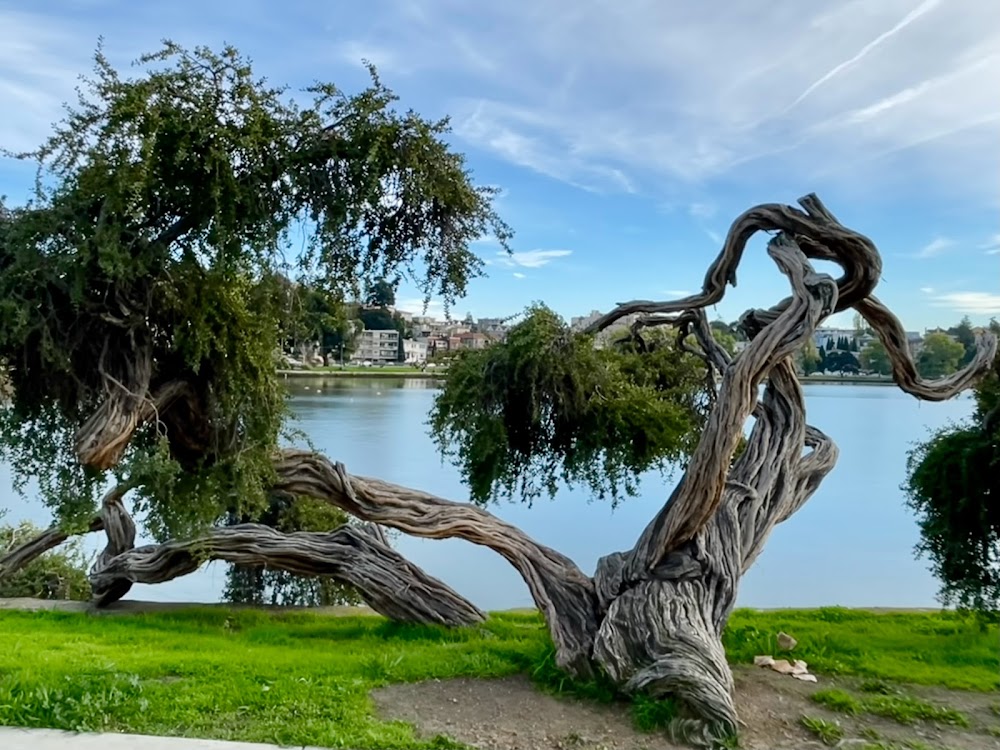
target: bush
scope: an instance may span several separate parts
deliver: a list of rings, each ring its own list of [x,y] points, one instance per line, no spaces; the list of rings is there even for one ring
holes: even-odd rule
[[[46,553],[7,577],[0,578],[0,598],[10,598],[27,597],[45,599],[89,600],[91,596],[91,589],[87,574],[90,562],[82,547],[82,540],[77,538],[69,541],[59,548]],[[0,558],[42,531],[29,522],[23,522],[16,526],[0,525]]]

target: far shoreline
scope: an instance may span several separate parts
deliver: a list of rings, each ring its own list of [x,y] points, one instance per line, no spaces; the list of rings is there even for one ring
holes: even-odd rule
[[[443,380],[448,372],[444,369],[434,372],[423,370],[386,369],[371,367],[373,368],[329,369],[314,368],[295,370],[278,370],[280,377],[291,379],[353,378],[366,379],[410,379]],[[798,377],[799,382],[804,385],[815,384],[870,385],[889,386],[895,385],[895,381],[888,377],[861,377],[860,376],[818,376]]]

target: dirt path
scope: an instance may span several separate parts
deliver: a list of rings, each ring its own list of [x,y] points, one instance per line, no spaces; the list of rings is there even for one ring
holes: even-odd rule
[[[415,725],[422,736],[443,735],[484,750],[682,750],[685,746],[670,742],[663,732],[643,733],[635,729],[626,706],[607,706],[540,693],[524,676],[499,680],[455,680],[393,685],[374,692],[372,696],[381,719],[402,720]],[[827,747],[800,724],[800,717],[807,716],[840,723],[845,735],[840,747],[860,750],[877,735],[886,750],[987,750],[1000,749],[1000,739],[988,733],[989,728],[1000,726],[1000,718],[994,714],[999,696],[940,690],[911,692],[936,703],[961,710],[973,721],[970,729],[922,724],[907,727],[873,716],[846,717],[826,710],[808,699],[818,689],[852,686],[850,681],[836,682],[822,678],[816,686],[760,669],[737,668],[737,707],[745,726],[741,735],[742,750],[807,750]]]

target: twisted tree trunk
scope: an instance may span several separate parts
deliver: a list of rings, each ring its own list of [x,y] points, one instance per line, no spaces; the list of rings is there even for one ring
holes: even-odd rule
[[[827,435],[807,424],[803,395],[790,361],[828,315],[854,307],[878,334],[892,360],[894,379],[904,391],[924,400],[945,400],[971,385],[990,368],[998,343],[989,332],[979,332],[975,359],[959,373],[931,383],[919,379],[900,322],[872,295],[881,273],[881,259],[871,240],[842,226],[814,195],[800,199],[801,209],[773,203],[752,208],[735,221],[698,294],[672,302],[636,301],[622,304],[590,327],[597,332],[630,315],[641,315],[632,328],[667,324],[678,328],[680,345],[693,334],[706,365],[722,377],[701,439],[679,484],[630,550],[602,557],[591,579],[569,559],[480,508],[377,480],[349,475],[343,465],[311,452],[286,451],[276,458],[277,490],[324,500],[361,519],[427,538],[459,538],[493,549],[519,570],[548,625],[560,666],[579,677],[603,670],[626,691],[675,696],[689,708],[688,737],[709,745],[737,730],[732,679],[720,638],[736,599],[739,583],[775,527],[802,507],[836,463],[837,449]],[[397,619],[453,624],[478,622],[483,616],[473,605],[396,554],[375,534],[349,526],[327,534],[281,534],[265,526],[247,525],[218,529],[194,540],[133,549],[134,530],[117,494],[108,497],[95,527],[107,529],[110,542],[90,575],[99,604],[122,596],[133,582],[158,582],[189,573],[209,558],[270,565],[295,572],[330,575],[355,586],[375,609]],[[740,322],[751,343],[733,359],[714,341],[703,309],[721,300],[727,284],[733,284],[746,243],[755,232],[778,230],[767,251],[789,281],[792,295],[767,309],[747,310]],[[128,387],[109,400],[108,414],[81,431],[80,459],[100,468],[114,462],[136,427],[176,394],[164,391],[156,398],[140,398]],[[0,572],[57,542],[60,532],[54,531],[0,561]],[[837,280],[813,270],[809,259],[832,261],[844,270]],[[743,453],[733,459],[748,419],[755,420]],[[132,381],[141,385],[144,369],[137,365]]]

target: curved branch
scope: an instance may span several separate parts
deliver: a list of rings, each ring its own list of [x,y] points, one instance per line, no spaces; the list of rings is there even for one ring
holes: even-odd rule
[[[886,306],[873,296],[869,296],[855,305],[855,309],[862,315],[881,340],[890,359],[894,379],[901,389],[919,399],[931,401],[940,401],[948,399],[973,385],[990,370],[997,353],[997,337],[988,330],[979,331],[976,338],[976,354],[970,363],[956,373],[940,379],[928,381],[920,378],[908,346],[906,334],[899,320]]]
[[[829,276],[816,274],[793,240],[783,234],[771,239],[767,251],[790,280],[794,293],[792,301],[772,325],[767,326],[726,370],[720,389],[720,397],[708,420],[684,476],[662,510],[645,529],[630,556],[627,579],[640,580],[670,552],[692,539],[708,522],[719,507],[726,484],[731,458],[742,435],[743,426],[757,405],[757,388],[774,366],[793,354],[823,318],[836,309],[838,286]]]
[[[10,576],[50,550],[54,549],[68,540],[71,536],[98,531],[104,528],[102,517],[98,516],[91,520],[87,528],[79,532],[71,534],[57,527],[48,529],[10,551],[0,559],[0,579]]]
[[[96,606],[102,607],[119,600],[131,589],[132,583],[124,578],[111,581],[105,586],[94,585],[95,575],[106,568],[116,557],[134,548],[136,529],[134,522],[124,506],[123,497],[133,486],[129,484],[122,484],[112,489],[105,497],[102,504],[101,516],[107,536],[107,544],[93,564],[91,571],[92,591]]]
[[[90,574],[94,590],[114,590],[126,583],[161,583],[193,572],[209,561],[222,560],[241,565],[267,566],[301,575],[323,575],[356,588],[372,609],[395,620],[453,626],[474,624],[486,620],[481,611],[445,584],[430,576],[383,543],[367,528],[344,526],[332,532],[299,532],[283,534],[266,525],[244,524],[212,530],[194,539],[147,546],[124,551]]]
[[[453,502],[422,492],[375,479],[349,475],[342,464],[333,464],[324,456],[311,452],[290,450],[283,452],[276,463],[278,478],[277,489],[326,501],[361,519],[391,527],[415,536],[435,539],[458,538],[490,548],[508,560],[523,577],[538,608],[544,615],[557,650],[557,660],[560,666],[581,675],[589,674],[592,640],[598,624],[598,610],[594,584],[569,558],[534,541],[518,528],[473,505]]]
[[[799,244],[806,257],[833,261],[843,266],[844,274],[837,281],[838,295],[834,313],[846,309],[868,296],[875,287],[881,274],[882,262],[876,248],[870,239],[841,225],[814,193],[798,200],[804,211],[782,204],[762,204],[748,210],[733,222],[721,251],[706,273],[701,293],[670,302],[636,301],[623,303],[588,326],[586,332],[591,333],[600,331],[627,315],[673,313],[708,307],[720,301],[724,297],[726,284],[736,285],[736,270],[741,260],[746,244],[753,235],[760,231],[781,231],[793,237]],[[790,297],[771,309],[776,312],[782,312],[791,302]]]

